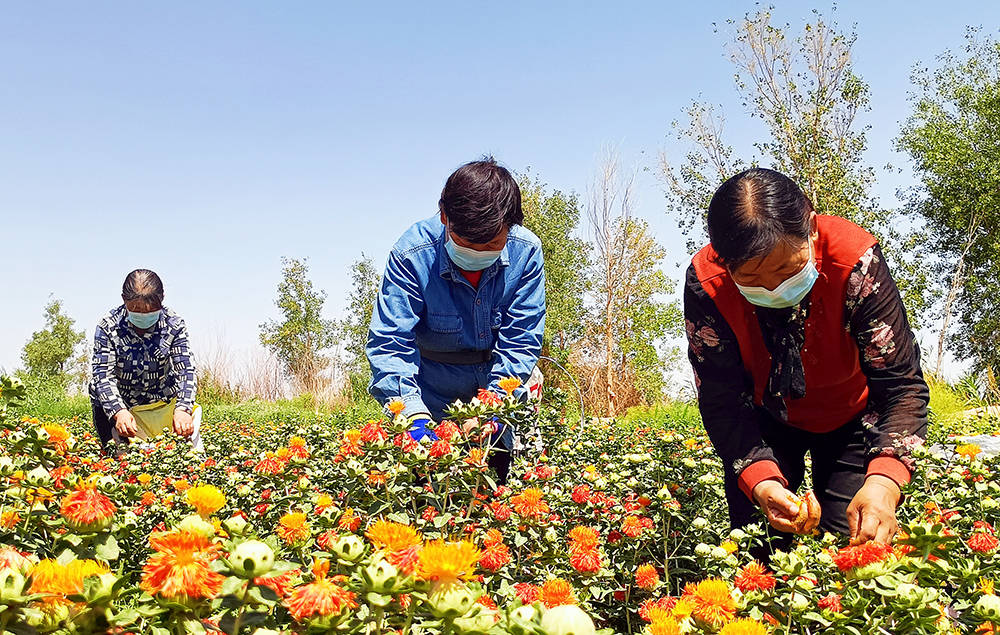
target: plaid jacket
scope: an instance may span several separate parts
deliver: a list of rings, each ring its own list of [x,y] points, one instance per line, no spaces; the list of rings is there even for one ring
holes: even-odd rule
[[[98,400],[105,413],[110,417],[123,409],[177,397],[177,407],[191,412],[195,400],[196,386],[196,372],[189,346],[188,332],[182,319],[165,306],[156,325],[146,334],[138,334],[127,320],[127,309],[122,305],[112,311],[100,321],[95,330],[91,380],[89,391],[92,398]]]

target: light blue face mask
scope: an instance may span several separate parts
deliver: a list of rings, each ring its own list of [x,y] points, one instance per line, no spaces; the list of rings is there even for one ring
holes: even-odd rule
[[[158,322],[161,312],[161,310],[157,310],[149,313],[143,313],[128,311],[128,321],[137,328],[142,329],[148,329],[152,327]]]
[[[498,260],[502,251],[479,251],[458,245],[453,241],[449,235],[445,243],[445,248],[453,263],[461,269],[467,271],[480,271],[486,269]]]
[[[819,275],[811,251],[810,259],[801,270],[778,285],[775,289],[771,290],[761,287],[748,287],[736,284],[739,291],[750,303],[760,307],[773,308],[787,308],[799,304],[811,290]]]

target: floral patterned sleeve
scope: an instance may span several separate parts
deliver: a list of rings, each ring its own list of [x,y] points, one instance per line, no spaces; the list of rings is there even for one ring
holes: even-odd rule
[[[862,256],[850,275],[846,297],[846,315],[847,327],[857,342],[862,370],[868,378],[870,414],[864,418],[869,459],[868,474],[882,474],[902,485],[907,482],[914,467],[911,450],[926,438],[929,391],[920,367],[920,350],[908,322],[900,295],[879,246],[875,245]]]
[[[753,403],[752,380],[743,365],[736,337],[699,281],[693,267],[689,267],[686,277],[684,293],[685,326],[688,343],[688,354],[694,373],[700,411],[705,429],[724,464],[727,473],[738,478],[739,487],[749,498],[755,485],[763,480],[774,479],[788,485],[778,468],[774,453],[762,439],[759,416]]]

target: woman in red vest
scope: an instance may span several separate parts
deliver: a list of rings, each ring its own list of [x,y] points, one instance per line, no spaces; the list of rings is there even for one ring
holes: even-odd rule
[[[871,540],[889,542],[896,532],[895,510],[913,467],[910,451],[926,437],[928,390],[920,369],[920,352],[908,323],[901,298],[874,236],[843,218],[817,214],[809,200],[791,179],[773,170],[753,168],[728,179],[712,197],[707,218],[710,244],[696,254],[687,273],[684,297],[686,329],[704,425],[725,466],[725,482],[731,522],[736,527],[756,522],[758,505],[786,544],[793,532],[813,529],[796,521],[797,506],[791,496],[803,482],[806,452],[811,453],[813,486],[821,511],[821,529],[850,535],[853,544]]]

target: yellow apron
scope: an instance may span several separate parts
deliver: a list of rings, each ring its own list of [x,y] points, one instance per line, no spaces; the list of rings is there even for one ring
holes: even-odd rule
[[[172,399],[168,402],[160,401],[149,404],[136,406],[130,409],[136,421],[138,430],[136,436],[142,439],[146,439],[157,436],[168,430],[173,430],[173,415],[176,405],[176,399]],[[201,409],[200,405],[194,404],[191,417],[196,417]]]

